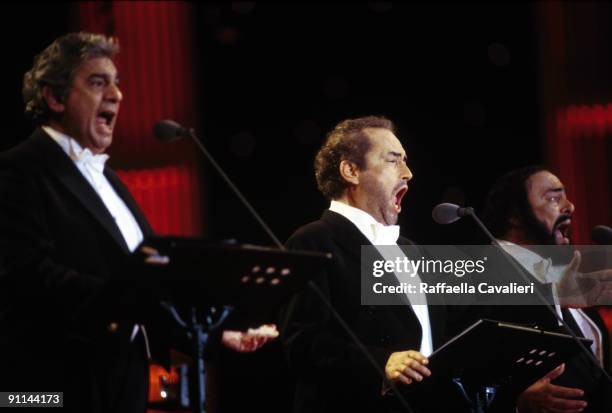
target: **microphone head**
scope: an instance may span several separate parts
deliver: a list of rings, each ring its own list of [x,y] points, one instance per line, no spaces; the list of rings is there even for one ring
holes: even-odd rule
[[[443,225],[452,223],[460,219],[459,211],[460,207],[458,205],[450,203],[441,203],[435,207],[432,211],[432,217],[435,222]]]
[[[172,120],[162,120],[157,122],[154,126],[154,134],[156,138],[160,140],[165,142],[169,142],[184,137],[185,133],[185,129],[178,123]]]
[[[612,245],[612,228],[604,225],[598,225],[592,228],[591,234],[591,238],[594,243],[602,245]]]

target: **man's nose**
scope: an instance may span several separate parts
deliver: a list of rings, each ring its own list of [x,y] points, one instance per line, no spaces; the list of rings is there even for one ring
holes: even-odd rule
[[[413,175],[411,171],[407,165],[403,163],[403,167],[401,172],[402,174],[401,179],[406,179],[404,180],[409,181],[412,179]]]
[[[574,213],[575,207],[573,203],[566,199],[565,198],[565,202],[562,208],[562,212],[565,213],[570,214],[570,215]]]
[[[111,101],[114,102],[119,102],[123,99],[123,95],[118,85],[114,83],[111,83],[108,88],[107,91],[106,95],[106,99]]]

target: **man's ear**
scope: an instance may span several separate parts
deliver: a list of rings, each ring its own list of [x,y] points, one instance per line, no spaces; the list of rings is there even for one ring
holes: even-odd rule
[[[42,89],[42,95],[51,111],[58,113],[63,113],[65,110],[65,105],[58,98],[53,91],[49,86],[45,85]]]
[[[354,163],[347,160],[342,160],[339,166],[339,171],[342,178],[349,183],[355,185],[359,185],[359,169]]]

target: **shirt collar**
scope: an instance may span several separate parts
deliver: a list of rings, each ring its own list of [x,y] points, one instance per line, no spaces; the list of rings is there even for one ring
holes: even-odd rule
[[[503,249],[516,260],[531,274],[539,280],[547,283],[549,276],[553,275],[548,273],[552,266],[552,262],[550,258],[545,258],[526,248],[517,244],[503,240],[498,240],[498,242]]]
[[[397,240],[399,236],[399,225],[384,225],[380,223],[369,214],[361,209],[353,207],[342,202],[332,200],[330,205],[329,210],[337,213],[345,217],[355,225],[373,245],[397,245]]]
[[[85,163],[101,173],[103,170],[105,163],[109,158],[109,155],[105,154],[100,154],[94,155],[88,148],[84,148],[73,138],[61,132],[54,129],[47,125],[42,126],[42,128],[62,149],[70,158],[70,159],[76,163]]]

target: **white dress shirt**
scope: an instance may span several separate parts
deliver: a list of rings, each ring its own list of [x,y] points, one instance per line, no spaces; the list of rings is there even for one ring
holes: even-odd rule
[[[83,176],[102,200],[107,209],[115,221],[130,251],[132,253],[143,240],[143,233],[133,215],[129,209],[118,195],[103,173],[105,163],[109,156],[105,154],[94,155],[88,148],[83,149],[77,141],[70,137],[47,126],[41,127],[63,150],[75,164]]]
[[[502,240],[497,240],[504,250],[515,259],[535,278],[544,283],[553,283],[557,282],[565,269],[565,266],[553,266],[550,258],[544,258],[530,250],[514,243]],[[602,333],[594,322],[580,309],[576,309],[570,308],[569,311],[574,318],[584,337],[593,340],[591,348],[602,366],[603,364]],[[553,291],[555,302],[555,309],[560,318],[563,318],[556,291]]]
[[[117,194],[103,172],[105,163],[110,156],[103,154],[94,155],[88,148],[83,149],[79,143],[74,139],[46,125],[41,127],[62,149],[73,162],[83,176],[98,195],[109,212],[114,219],[130,251],[133,252],[143,240],[144,236],[135,218],[124,202]],[[136,324],[132,330],[130,341],[134,341],[139,331],[142,329],[146,352],[150,359],[149,343],[143,326]]]
[[[337,213],[343,216],[353,223],[374,246],[393,246],[398,247],[394,252],[392,257],[387,257],[390,248],[378,249],[384,259],[393,259],[405,256],[397,244],[397,240],[399,236],[399,226],[395,225],[386,226],[378,222],[369,214],[362,210],[337,201],[332,201],[329,210]],[[422,337],[419,352],[428,357],[433,351],[433,344],[432,340],[431,327],[427,305],[421,304],[410,304],[422,328]],[[411,296],[407,294],[409,301]],[[417,275],[415,277],[418,283]]]

